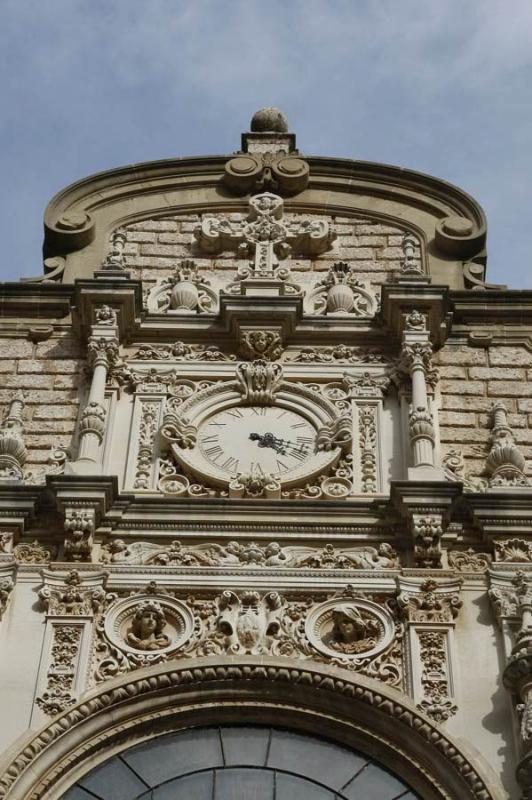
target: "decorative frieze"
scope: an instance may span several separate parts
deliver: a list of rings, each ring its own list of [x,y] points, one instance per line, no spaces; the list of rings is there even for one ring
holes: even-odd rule
[[[176,540],[167,545],[144,542],[134,542],[127,544],[123,539],[114,539],[102,547],[101,562],[113,564],[175,566],[180,567],[217,567],[238,568],[260,567],[276,569],[283,568],[315,570],[367,570],[398,569],[399,561],[396,551],[387,543],[382,543],[377,546],[364,545],[339,548],[330,543],[321,548],[291,545],[283,546],[274,541],[266,543],[230,541],[226,543],[190,544]]]
[[[339,364],[381,364],[387,361],[386,355],[381,351],[374,348],[366,348],[355,346],[350,346],[343,344],[339,344],[334,346],[319,346],[302,348],[294,352],[286,352],[286,362],[300,363]]]
[[[229,589],[215,596],[188,597],[183,600],[151,583],[144,591],[109,601],[96,626],[98,637],[95,652],[94,679],[101,681],[142,666],[174,658],[198,658],[216,655],[272,655],[298,660],[311,660],[335,664],[373,677],[393,686],[401,686],[403,678],[402,625],[396,614],[392,598],[358,595],[350,585],[344,591],[328,597],[286,596],[276,591],[260,592],[254,590],[234,591]]]
[[[0,427],[0,483],[5,481],[22,480],[24,476],[23,470],[27,457],[27,452],[23,435],[24,429],[22,419],[25,403],[22,392],[17,392],[10,403],[8,412]]]
[[[137,360],[159,361],[163,360],[216,362],[235,361],[237,357],[233,354],[227,354],[214,345],[206,346],[194,344],[186,344],[180,340],[171,345],[165,345],[156,347],[151,345],[144,345],[137,350],[130,358]]]

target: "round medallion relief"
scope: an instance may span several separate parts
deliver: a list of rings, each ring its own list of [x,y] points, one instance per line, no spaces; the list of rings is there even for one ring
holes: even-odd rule
[[[180,649],[188,640],[192,634],[194,621],[192,612],[184,603],[172,597],[156,596],[146,594],[120,599],[109,608],[104,627],[105,635],[111,644],[123,651],[138,654],[161,654],[168,655]]]
[[[308,616],[305,627],[307,636],[312,645],[322,653],[330,657],[356,660],[373,657],[387,648],[393,640],[395,632],[395,625],[389,613],[379,605],[363,598],[334,598],[314,607]]]

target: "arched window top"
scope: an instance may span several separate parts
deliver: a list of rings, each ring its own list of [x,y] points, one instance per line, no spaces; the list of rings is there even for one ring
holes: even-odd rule
[[[122,752],[88,773],[64,794],[62,800],[243,800],[386,800],[420,800],[418,796],[402,781],[365,755],[317,737],[277,728],[250,726],[222,726],[197,728],[161,736]]]

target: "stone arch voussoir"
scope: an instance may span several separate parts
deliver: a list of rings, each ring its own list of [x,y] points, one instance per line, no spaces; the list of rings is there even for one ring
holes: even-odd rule
[[[124,675],[88,692],[79,703],[59,715],[39,731],[20,739],[0,766],[0,800],[56,800],[83,774],[127,747],[166,732],[192,726],[241,722],[274,724],[314,733],[364,752],[406,781],[425,800],[503,800],[505,795],[497,779],[478,753],[467,753],[437,725],[418,711],[407,698],[375,681],[337,667],[303,664],[277,658],[246,657],[200,659],[184,662],[168,662]]]

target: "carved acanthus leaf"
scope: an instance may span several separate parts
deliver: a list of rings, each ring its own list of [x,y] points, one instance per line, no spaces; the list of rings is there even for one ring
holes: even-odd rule
[[[236,375],[242,397],[242,402],[247,405],[273,405],[275,401],[275,394],[282,380],[282,367],[276,363],[269,363],[261,358],[251,363],[242,363],[237,366]]]

